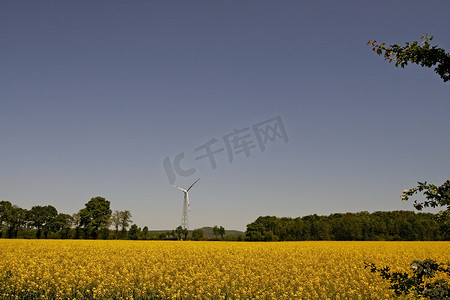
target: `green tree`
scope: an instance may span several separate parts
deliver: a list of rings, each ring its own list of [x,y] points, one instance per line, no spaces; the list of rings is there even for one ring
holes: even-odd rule
[[[148,239],[149,229],[147,226],[144,226],[142,230],[141,239],[146,240]]]
[[[120,218],[120,222],[122,237],[125,237],[126,235],[127,228],[129,227],[132,222],[131,218],[132,216],[130,212],[131,211],[126,210],[125,211],[121,211],[119,212]]]
[[[216,224],[213,228],[213,235],[214,235],[216,239],[218,239],[219,233],[219,228]]]
[[[183,233],[183,228],[182,226],[179,226],[174,230],[173,235],[178,239],[176,240],[181,240]]]
[[[3,227],[4,222],[5,224],[7,213],[8,215],[8,211],[12,208],[12,204],[8,201],[0,201],[0,231]]]
[[[90,238],[97,239],[98,235],[101,228],[107,228],[111,213],[110,202],[104,198],[100,197],[91,198],[89,202],[85,204],[86,207],[80,210],[80,226],[84,229],[84,238]]]
[[[4,237],[3,236],[3,228],[5,224],[6,226],[6,220],[8,213],[11,209],[12,208],[12,204],[8,201],[0,201],[0,238]]]
[[[81,234],[81,223],[80,212],[72,214],[72,222],[71,227],[74,227],[74,234],[73,238],[75,239],[79,239]]]
[[[5,224],[8,226],[7,231],[7,237],[10,238],[17,238],[18,232],[21,228],[25,226],[27,222],[27,210],[19,207],[15,205],[12,205],[11,208],[6,211],[5,216]]]
[[[247,229],[246,234],[247,239],[251,241],[272,241],[279,240],[277,233],[280,231],[288,231],[283,228],[284,223],[288,223],[286,218],[282,219],[278,219],[277,217],[273,216],[263,216],[258,217],[256,221],[252,223],[247,225]]]
[[[98,235],[100,239],[105,240],[109,239],[110,233],[110,231],[108,227],[107,226],[105,227],[100,228],[99,233]]]
[[[416,213],[412,211],[393,211],[391,212],[375,212],[371,214],[367,212],[353,213],[337,213],[327,216],[309,215],[302,218],[279,218],[271,216],[259,217],[252,223],[247,225],[246,239],[250,241],[275,241],[279,240],[283,241],[304,240],[441,240],[444,232],[439,226],[434,214],[428,213]]]
[[[118,239],[119,235],[119,227],[121,223],[120,212],[121,211],[115,210],[111,217],[111,221],[113,226],[115,230],[115,239]]]
[[[445,207],[446,209],[439,212],[437,219],[443,226],[445,230],[445,234],[449,237],[450,233],[450,180],[446,180],[441,186],[437,186],[433,184],[429,184],[425,181],[426,182],[418,182],[418,186],[408,190],[404,190],[401,196],[402,200],[408,201],[409,198],[418,193],[423,193],[426,199],[425,201],[419,202],[416,199],[413,205],[416,209],[420,211],[426,207],[430,207],[434,208],[439,207]]]
[[[28,218],[30,225],[37,229],[37,233],[36,238],[40,239],[43,231],[44,238],[47,238],[47,234],[50,229],[50,225],[53,220],[58,214],[56,208],[50,205],[45,206],[33,206],[28,212]]]
[[[166,233],[162,233],[157,237],[160,239],[177,239],[177,237],[176,230],[171,230],[173,231],[164,232]]]
[[[223,236],[225,235],[225,231],[224,227],[220,226],[218,230],[218,234],[219,234],[222,240],[223,240]]]
[[[137,240],[139,235],[139,232],[140,230],[136,224],[132,224],[128,233],[128,236],[130,240]]]
[[[62,213],[59,213],[58,215],[54,217],[48,227],[50,231],[54,232],[58,232],[58,237],[64,239],[65,239],[69,238],[70,228],[73,221],[73,217],[70,215]]]
[[[450,80],[450,54],[445,52],[445,50],[436,46],[432,46],[431,43],[433,36],[424,35],[417,41],[410,43],[407,42],[405,46],[396,44],[386,47],[386,43],[377,44],[376,41],[366,43],[373,46],[373,51],[380,55],[384,54],[384,58],[390,62],[395,61],[395,66],[404,68],[409,62],[421,65],[423,67],[427,67],[429,68],[436,65],[435,72],[442,78],[444,82]]]
[[[183,226],[178,226],[172,233],[177,239],[178,240],[186,240],[189,233],[188,229],[186,228],[181,227]]]
[[[246,238],[246,240],[251,241],[261,241],[263,240],[263,236],[264,230],[261,224],[253,223],[247,225],[247,229],[245,234]]]
[[[194,229],[192,233],[192,239],[196,241],[202,240],[204,237],[204,233],[202,229]]]

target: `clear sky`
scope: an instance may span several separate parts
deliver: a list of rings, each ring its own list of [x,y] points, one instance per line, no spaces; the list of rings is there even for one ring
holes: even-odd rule
[[[173,229],[181,223],[183,193],[171,184],[186,188],[201,177],[191,191],[190,229],[216,225],[242,230],[259,216],[271,215],[292,217],[343,212],[413,209],[412,202],[400,201],[402,191],[424,180],[440,184],[450,177],[450,88],[432,70],[413,65],[398,69],[373,52],[367,41],[374,40],[391,44],[417,40],[424,34],[435,35],[433,43],[450,51],[450,1],[409,1],[25,1],[2,1],[0,5],[0,198],[27,209],[35,205],[53,205],[61,212],[73,214],[93,197],[101,196],[110,201],[112,210],[130,210],[136,225],[153,229]],[[208,144],[212,160],[207,156]]]

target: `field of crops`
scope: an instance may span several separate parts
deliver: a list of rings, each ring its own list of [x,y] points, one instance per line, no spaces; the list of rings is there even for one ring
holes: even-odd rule
[[[0,240],[0,299],[179,299],[393,299],[393,294],[387,289],[388,283],[364,269],[364,262],[375,262],[378,266],[391,265],[394,271],[407,271],[412,260],[430,258],[442,262],[450,262],[450,242],[287,242],[265,243],[227,242],[99,241],[69,240]]]

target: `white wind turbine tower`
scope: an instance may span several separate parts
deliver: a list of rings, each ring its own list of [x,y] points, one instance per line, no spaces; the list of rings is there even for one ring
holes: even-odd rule
[[[189,196],[188,193],[191,188],[198,182],[200,178],[199,178],[186,190],[182,188],[175,185],[175,187],[183,191],[184,195],[183,210],[181,222],[181,227],[185,229],[188,229],[188,213],[190,210]]]

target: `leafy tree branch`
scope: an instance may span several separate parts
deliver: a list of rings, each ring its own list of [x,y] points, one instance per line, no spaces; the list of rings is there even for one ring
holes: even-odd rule
[[[437,263],[430,259],[423,260],[425,261],[416,260],[411,263],[412,274],[397,272],[390,272],[390,268],[387,266],[383,268],[378,268],[372,263],[365,263],[365,268],[369,268],[372,273],[379,273],[380,276],[390,282],[390,289],[394,290],[394,291],[397,296],[413,294],[415,296],[426,297],[433,300],[444,299],[448,299],[450,296],[450,287],[446,281],[442,279],[438,279],[433,281],[428,279],[434,278],[438,272],[450,274],[450,264]]]
[[[395,66],[404,68],[409,62],[430,68],[436,65],[435,72],[442,78],[444,82],[450,80],[450,54],[445,52],[445,50],[432,45],[433,36],[423,35],[419,41],[415,41],[411,43],[407,42],[405,46],[396,44],[388,46],[384,43],[378,44],[374,41],[370,41],[366,44],[374,46],[372,50],[379,55],[383,55],[386,60],[390,62],[395,61]]]
[[[425,181],[426,182],[418,182],[418,186],[408,190],[404,190],[401,196],[402,200],[408,201],[409,198],[418,193],[422,193],[426,198],[426,200],[422,202],[415,200],[414,205],[415,208],[420,211],[425,207],[446,207],[446,210],[440,211],[438,214],[438,220],[445,225],[448,231],[450,224],[450,179],[445,182],[441,186],[437,186],[433,184],[429,184]]]

